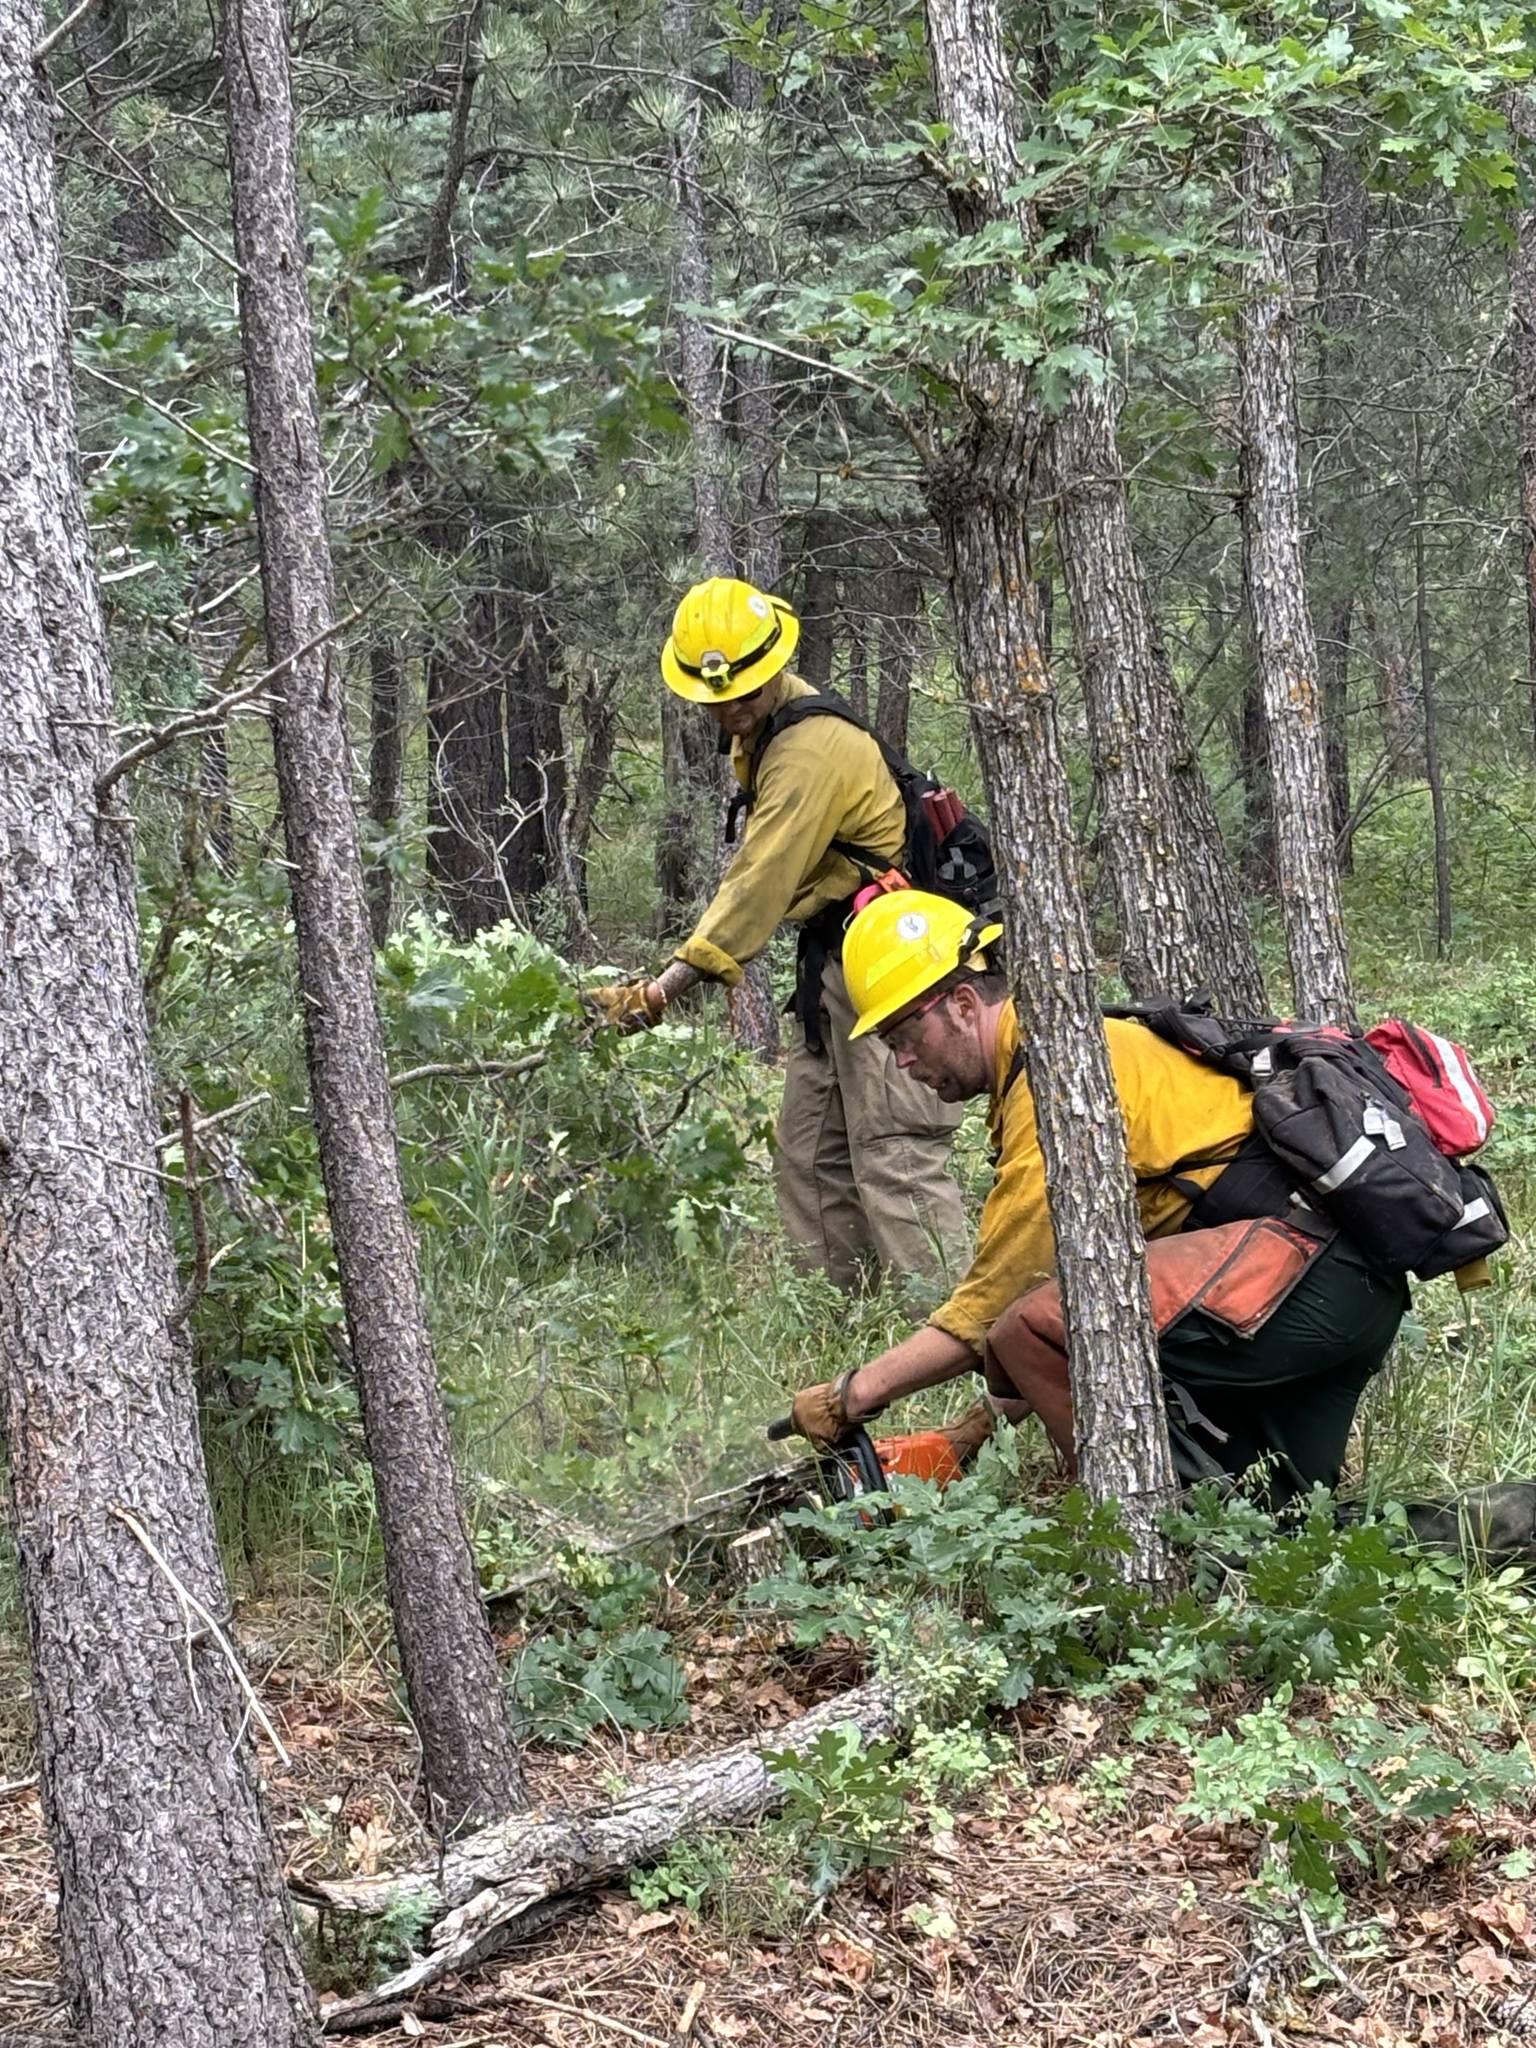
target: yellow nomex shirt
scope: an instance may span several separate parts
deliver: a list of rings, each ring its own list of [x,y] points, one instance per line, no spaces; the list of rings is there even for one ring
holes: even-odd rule
[[[861,884],[854,865],[829,849],[832,839],[843,839],[894,863],[902,853],[906,829],[905,806],[874,739],[841,718],[817,715],[780,731],[765,751],[743,840],[709,906],[675,955],[707,978],[735,986],[746,964],[764,949],[780,922],[804,923],[825,907],[847,899]],[[771,713],[796,698],[817,694],[810,684],[787,672],[765,695]],[[741,787],[747,787],[749,756],[741,740],[732,745],[732,764]],[[761,727],[748,736],[748,747],[759,739]]]
[[[1023,1072],[1009,1088],[1008,1077],[1019,1042],[1018,1023],[1011,998],[1000,1015],[989,1121],[999,1164],[983,1210],[976,1252],[963,1281],[930,1321],[979,1352],[993,1323],[1015,1299],[1054,1274],[1055,1250],[1031,1088]],[[1252,1130],[1252,1096],[1240,1083],[1196,1061],[1134,1020],[1108,1019],[1104,1025],[1111,1066],[1124,1117],[1131,1168],[1138,1181],[1169,1172],[1182,1160],[1235,1148]],[[1164,1181],[1137,1188],[1142,1224],[1148,1238],[1175,1232],[1189,1214],[1189,1200]],[[1206,1187],[1222,1169],[1218,1164],[1180,1176]]]

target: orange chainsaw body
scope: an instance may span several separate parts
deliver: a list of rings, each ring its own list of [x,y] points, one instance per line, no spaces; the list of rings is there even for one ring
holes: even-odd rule
[[[899,1436],[878,1438],[874,1441],[875,1453],[887,1477],[899,1474],[946,1485],[962,1476],[962,1468],[947,1435],[942,1430],[928,1430]]]

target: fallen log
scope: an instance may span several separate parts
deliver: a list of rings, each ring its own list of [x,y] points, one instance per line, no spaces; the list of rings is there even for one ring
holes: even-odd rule
[[[897,1720],[892,1689],[873,1682],[833,1698],[754,1741],[645,1771],[610,1805],[566,1812],[519,1814],[447,1847],[437,1868],[392,1877],[292,1883],[295,1898],[328,1911],[378,1915],[414,1904],[433,1920],[426,1950],[392,1980],[326,2011],[324,2025],[331,2032],[359,2031],[370,2012],[400,2011],[402,2001],[450,1973],[463,1971],[546,1923],[560,1901],[612,1882],[636,1866],[657,1860],[676,1838],[700,1827],[742,1825],[773,1809],[780,1795],[764,1761],[764,1752],[805,1747],[827,1728],[852,1724],[869,1742],[891,1732]]]

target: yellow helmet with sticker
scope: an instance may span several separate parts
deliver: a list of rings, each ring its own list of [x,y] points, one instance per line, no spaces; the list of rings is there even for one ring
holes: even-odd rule
[[[779,673],[793,656],[801,632],[798,617],[787,605],[737,578],[714,578],[693,586],[676,608],[672,632],[662,649],[661,666],[665,681],[676,694],[694,703],[725,703],[754,692]]]
[[[890,1021],[961,966],[984,967],[984,949],[1003,937],[1003,925],[994,911],[977,914],[961,904],[928,892],[896,889],[874,898],[850,923],[844,937],[842,962],[849,994],[858,1017],[849,1037],[858,1038]]]

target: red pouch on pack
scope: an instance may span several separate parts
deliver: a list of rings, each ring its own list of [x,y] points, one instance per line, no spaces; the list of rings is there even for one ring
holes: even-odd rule
[[[1481,1147],[1492,1130],[1496,1114],[1461,1045],[1404,1021],[1387,1019],[1366,1033],[1366,1039],[1410,1098],[1413,1109],[1441,1153],[1456,1159]]]

